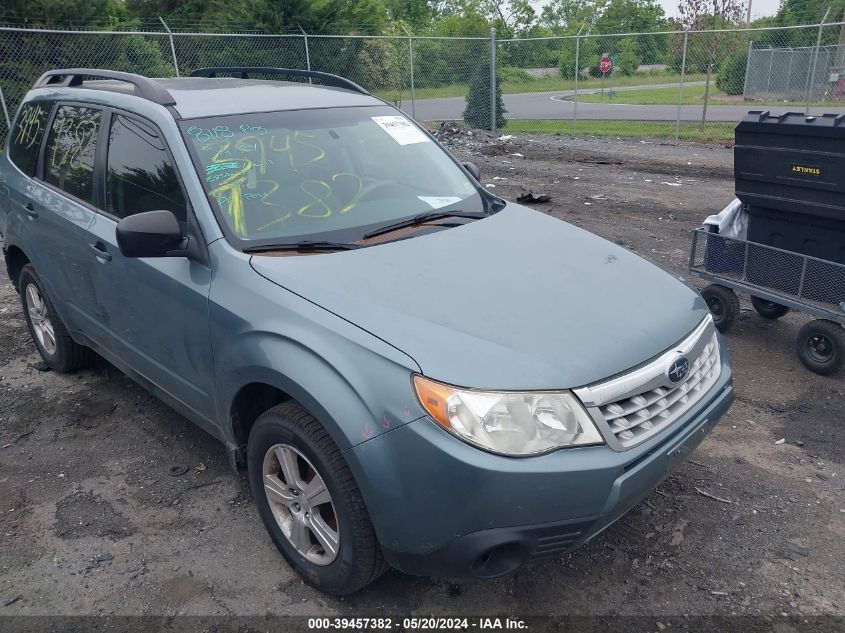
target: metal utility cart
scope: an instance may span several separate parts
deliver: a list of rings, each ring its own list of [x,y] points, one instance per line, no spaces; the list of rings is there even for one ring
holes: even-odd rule
[[[689,270],[691,275],[712,283],[701,292],[713,314],[716,327],[723,332],[730,328],[739,313],[739,303],[735,290],[749,294],[754,308],[763,318],[778,319],[794,309],[817,317],[800,328],[796,347],[799,358],[808,369],[819,374],[833,374],[845,364],[845,265],[757,243],[723,237],[706,229],[697,229],[693,233]]]
[[[715,227],[694,232],[690,265],[690,274],[713,283],[702,292],[721,331],[728,329],[739,311],[735,290],[750,294],[755,310],[765,318],[778,319],[793,308],[817,317],[800,329],[797,344],[798,357],[813,372],[831,375],[845,364],[845,195],[845,114],[828,114],[812,116],[794,112],[773,115],[766,111],[752,111],[736,126],[734,153],[735,189],[746,220],[747,241],[720,235]]]

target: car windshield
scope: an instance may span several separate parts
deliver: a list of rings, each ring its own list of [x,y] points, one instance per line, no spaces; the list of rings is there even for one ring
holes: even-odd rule
[[[453,160],[411,121],[392,108],[379,106],[271,112],[186,120],[180,124],[209,197],[229,229],[230,235],[251,245],[294,243],[301,240],[351,241],[361,239],[368,231],[427,212],[442,211],[483,212],[482,195]]]

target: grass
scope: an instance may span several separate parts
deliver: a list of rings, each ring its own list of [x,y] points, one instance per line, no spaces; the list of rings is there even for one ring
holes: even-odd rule
[[[679,96],[679,88],[659,88],[655,89],[623,91],[617,92],[613,99],[609,99],[607,87],[604,94],[579,94],[578,101],[584,103],[613,103],[635,105],[677,105]],[[751,107],[760,106],[804,106],[805,102],[765,101],[746,101],[739,97],[733,97],[716,89],[715,84],[711,84],[709,105],[738,105]],[[684,86],[683,105],[702,105],[704,100],[705,86],[701,85]],[[813,102],[813,106],[842,106],[842,102]],[[697,81],[695,78],[689,81]]]
[[[678,103],[679,95],[679,88],[662,88],[643,90],[620,91],[611,99],[606,88],[604,94],[599,93],[591,94],[579,94],[578,101],[582,103],[613,103],[635,105],[674,105]],[[704,86],[684,86],[684,104],[699,104],[703,102]],[[712,98],[711,103],[716,102]]]
[[[501,85],[503,94],[564,91],[575,90],[575,81],[557,77],[541,77],[527,81],[503,81]],[[454,97],[465,97],[468,92],[468,86],[464,84],[452,84],[444,86],[423,88],[416,88],[415,95],[417,99],[443,98]],[[619,77],[613,79],[613,86],[644,86],[656,84],[678,82],[679,75],[639,75],[641,76]],[[409,89],[401,91],[391,90],[377,90],[373,92],[379,97],[392,102],[400,95],[405,98],[409,98]],[[601,88],[603,80],[592,78],[578,81],[579,90],[584,89]],[[704,79],[704,75],[687,75],[687,81],[700,81]]]
[[[576,123],[574,135],[587,136],[641,138],[650,138],[662,140],[675,140],[676,123],[636,121],[602,121],[580,120]],[[733,141],[735,124],[731,123],[707,123],[702,131],[697,122],[681,122],[678,139],[688,141],[711,142]],[[571,120],[536,120],[510,119],[503,132],[510,133],[527,133],[557,135],[573,135],[573,125]]]

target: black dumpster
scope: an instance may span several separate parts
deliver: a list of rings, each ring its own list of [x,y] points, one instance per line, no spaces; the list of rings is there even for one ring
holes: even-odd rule
[[[801,113],[770,114],[766,111],[752,111],[738,125],[735,132],[735,177],[736,195],[744,204],[749,217],[748,237],[750,241],[839,263],[845,263],[845,115],[828,114],[808,117]],[[773,250],[760,253],[763,258],[778,258],[778,261],[748,261],[748,281],[794,294],[792,262],[783,261]],[[812,287],[805,287],[802,293],[806,298],[827,302],[845,300],[845,287],[833,287],[822,277],[815,277]]]

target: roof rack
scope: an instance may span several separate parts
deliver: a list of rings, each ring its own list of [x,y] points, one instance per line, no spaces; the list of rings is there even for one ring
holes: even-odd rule
[[[70,69],[58,69],[45,72],[36,82],[34,87],[39,88],[55,86],[68,87],[81,87],[85,78],[101,80],[117,80],[133,85],[135,95],[163,106],[175,105],[175,100],[166,89],[154,80],[137,74],[117,71],[83,68],[74,68]]]
[[[272,67],[209,67],[198,69],[192,72],[190,76],[213,78],[219,75],[231,75],[239,78],[246,79],[252,74],[274,75],[304,77],[311,79],[318,79],[324,85],[348,89],[367,95],[371,94],[362,87],[351,80],[333,74],[307,70]]]

